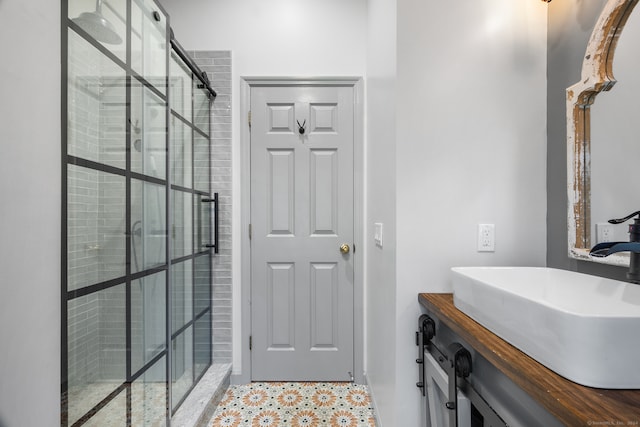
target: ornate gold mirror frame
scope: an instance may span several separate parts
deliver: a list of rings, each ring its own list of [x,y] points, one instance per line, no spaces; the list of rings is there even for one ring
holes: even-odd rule
[[[568,236],[569,256],[576,259],[588,260],[617,265],[629,265],[629,254],[613,255],[606,258],[593,258],[589,256],[589,251],[592,246],[591,237],[591,220],[590,149],[591,145],[590,124],[590,108],[599,92],[610,90],[616,83],[612,69],[614,55],[618,40],[631,13],[639,0],[609,0],[604,7],[591,35],[582,64],[581,80],[566,89],[567,128],[568,190]]]

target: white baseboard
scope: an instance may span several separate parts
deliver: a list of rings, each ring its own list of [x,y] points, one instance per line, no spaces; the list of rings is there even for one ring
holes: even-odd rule
[[[365,385],[366,385],[369,392],[370,397],[375,419],[376,427],[383,427],[379,417],[378,405],[377,407],[375,396],[371,387],[369,383],[367,374],[365,372],[364,374],[364,379]]]

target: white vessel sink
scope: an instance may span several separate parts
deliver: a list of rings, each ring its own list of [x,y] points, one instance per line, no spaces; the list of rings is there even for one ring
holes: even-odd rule
[[[640,285],[557,269],[528,267],[457,267],[452,269],[453,277],[454,303],[457,308],[488,329],[550,369],[570,380],[585,386],[613,389],[640,389]]]

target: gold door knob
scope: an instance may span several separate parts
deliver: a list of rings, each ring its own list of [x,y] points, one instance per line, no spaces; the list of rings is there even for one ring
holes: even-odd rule
[[[350,246],[347,244],[345,243],[340,246],[340,251],[342,254],[346,254],[349,253],[350,249]]]

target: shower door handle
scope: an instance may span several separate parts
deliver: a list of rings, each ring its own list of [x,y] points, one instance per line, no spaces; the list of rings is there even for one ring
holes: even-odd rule
[[[219,221],[219,195],[217,192],[213,194],[213,198],[203,198],[202,201],[204,203],[213,203],[213,227],[211,227],[211,215],[209,215],[209,243],[203,245],[203,247],[209,248],[213,248],[215,254],[219,253],[219,241],[218,237]],[[202,230],[202,221],[200,226]]]

